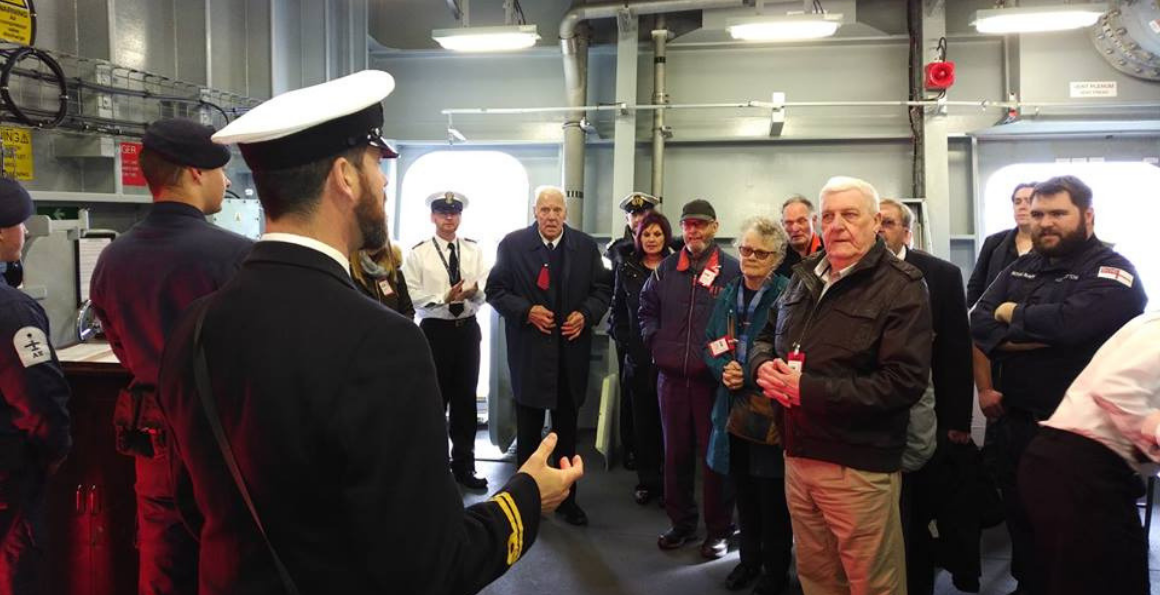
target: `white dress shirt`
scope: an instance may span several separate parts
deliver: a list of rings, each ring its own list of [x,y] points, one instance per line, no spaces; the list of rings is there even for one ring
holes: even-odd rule
[[[1131,439],[1114,424],[1111,415],[1095,402],[1093,394],[1127,414],[1122,419],[1142,418],[1160,409],[1160,310],[1144,313],[1130,321],[1111,337],[1097,352],[1089,364],[1070,386],[1055,413],[1041,425],[1079,434],[1100,442],[1118,454],[1136,470],[1141,470],[1140,452]],[[1160,435],[1149,438],[1160,444]]]
[[[260,237],[258,241],[275,241],[295,244],[321,252],[339,263],[349,276],[350,274],[350,264],[348,258],[335,248],[316,239],[296,234],[286,233],[265,233]]]
[[[444,301],[450,287],[449,275],[445,262],[449,265],[451,254],[446,240],[435,237],[424,241],[412,248],[406,258],[403,270],[409,292],[419,319],[434,318],[448,320],[461,319],[474,315],[485,302],[484,289],[489,268],[485,262],[481,248],[474,241],[458,238],[449,243],[455,244],[458,254],[461,279],[466,290],[476,283],[479,289],[472,298],[463,302],[464,310],[458,317],[451,314],[448,303]],[[434,242],[439,242],[438,250],[442,251],[441,259]]]

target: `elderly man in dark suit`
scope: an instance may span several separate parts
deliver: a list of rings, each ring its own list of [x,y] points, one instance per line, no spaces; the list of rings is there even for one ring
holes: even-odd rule
[[[563,192],[554,186],[537,189],[534,208],[535,224],[507,235],[498,246],[496,260],[486,284],[486,299],[505,319],[508,359],[517,413],[517,460],[522,464],[540,443],[545,411],[551,411],[551,428],[560,436],[554,457],[575,456],[577,416],[586,396],[593,327],[600,322],[611,301],[611,274],[604,266],[596,243],[589,235],[565,225],[566,207]],[[576,502],[576,487],[557,511],[569,524],[587,525],[587,515]]]
[[[880,204],[881,222],[879,232],[891,252],[923,273],[929,294],[934,334],[931,358],[931,383],[934,398],[933,409],[925,423],[919,410],[911,413],[911,436],[921,436],[913,446],[908,440],[908,452],[912,445],[917,453],[909,452],[904,457],[902,512],[907,554],[908,587],[911,595],[934,593],[934,545],[928,526],[936,513],[938,488],[932,483],[933,469],[939,460],[939,447],[949,443],[968,444],[973,409],[972,348],[962,275],[957,265],[911,247],[914,215],[909,207],[895,199],[881,199]]]
[[[578,458],[549,469],[544,461],[556,442],[551,435],[523,468],[490,499],[465,509],[446,462],[447,437],[433,358],[420,328],[355,289],[346,254],[385,242],[383,159],[397,156],[381,138],[382,100],[394,86],[387,72],[367,71],[280,95],[248,112],[214,136],[216,142],[237,142],[251,170],[267,219],[266,231],[234,278],[215,294],[194,302],[177,324],[167,344],[160,372],[159,401],[173,436],[178,507],[200,539],[199,594],[369,593],[388,592],[427,594],[474,593],[515,564],[535,541],[541,513],[556,508],[583,469]]]

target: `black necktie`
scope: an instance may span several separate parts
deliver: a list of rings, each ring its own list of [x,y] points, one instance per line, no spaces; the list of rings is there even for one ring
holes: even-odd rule
[[[549,251],[550,252],[554,251],[555,244],[553,243],[555,242],[548,242],[547,247]]]
[[[453,243],[448,243],[449,259],[448,265],[449,271],[449,279],[451,286],[460,282],[461,277],[458,254]],[[449,311],[453,316],[458,317],[464,310],[464,303],[453,303],[449,305]]]

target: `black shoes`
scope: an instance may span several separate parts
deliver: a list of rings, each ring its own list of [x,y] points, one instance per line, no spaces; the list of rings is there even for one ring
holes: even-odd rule
[[[624,469],[631,471],[635,471],[637,469],[635,453],[630,451],[626,453],[624,458],[623,465]]]
[[[665,550],[673,550],[681,547],[696,540],[697,536],[694,530],[682,530],[674,527],[663,534],[659,536],[657,544],[660,549]]]
[[[488,486],[488,480],[485,478],[477,476],[474,472],[453,472],[456,481],[467,489],[476,490],[485,490]]]
[[[775,576],[767,573],[761,575],[752,592],[753,595],[779,595],[785,590],[788,585],[789,580],[787,574],[783,573],[779,576]]]
[[[724,537],[715,538],[713,537],[707,537],[701,546],[700,551],[702,557],[709,560],[719,559],[725,556],[728,551],[728,539]]]
[[[643,506],[647,505],[651,501],[658,495],[658,491],[650,489],[646,487],[638,485],[634,490],[633,494],[633,498],[636,504]]]
[[[558,515],[567,523],[576,526],[587,526],[589,522],[587,515],[577,504],[572,503],[571,505],[562,505],[554,512]]]
[[[726,579],[725,584],[726,588],[731,591],[737,591],[745,588],[755,579],[762,574],[760,568],[743,563],[739,563],[729,574]]]

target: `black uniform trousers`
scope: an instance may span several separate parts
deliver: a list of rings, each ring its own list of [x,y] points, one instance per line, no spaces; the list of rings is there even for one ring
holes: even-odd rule
[[[902,488],[900,500],[900,511],[906,556],[907,590],[909,595],[932,595],[935,587],[936,559],[935,557],[937,545],[934,537],[931,533],[930,523],[936,519],[935,497],[937,498],[933,466],[938,464],[937,454],[920,469],[902,473]]]
[[[634,365],[626,359],[626,383],[630,389],[635,447],[638,481],[638,486],[646,489],[659,497],[663,492],[663,472],[664,448],[657,387],[657,370],[651,363],[642,365]]]
[[[1137,511],[1136,500],[1144,494],[1144,483],[1121,457],[1100,443],[1080,435],[1044,427],[1027,449],[1019,470],[1019,486],[1034,532],[1034,562],[1031,593],[1057,595],[1112,593],[1119,595],[1145,595],[1149,592],[1148,545]]]
[[[561,457],[571,458],[576,454],[578,409],[571,398],[566,366],[561,365],[557,380],[557,398],[556,407],[550,410],[528,406],[516,402],[517,440],[517,464],[522,466],[538,448],[542,440],[546,411],[550,411],[551,430],[557,434],[557,445],[549,460],[550,466],[558,466]],[[572,485],[571,492],[560,508],[565,510],[575,505],[579,483]]]
[[[10,473],[4,472],[5,477],[0,480],[0,487],[4,492],[1,496],[7,508],[0,510],[0,593],[31,594],[43,592],[45,571],[47,567],[44,551],[46,534],[45,517],[45,477],[43,472],[35,469],[30,464]]]
[[[1018,489],[1017,473],[1024,451],[1040,430],[1039,419],[1031,412],[1015,407],[1007,407],[1001,417],[989,423],[986,432],[984,452],[986,462],[994,474],[1002,497],[1006,524],[1012,547],[1011,574],[1021,584],[1032,579],[1031,568],[1033,557],[1033,540],[1031,524]]]
[[[615,342],[615,351],[619,368],[619,436],[623,456],[627,459],[630,454],[636,456],[636,435],[634,427],[634,396],[631,384],[631,373],[627,357],[627,349],[623,348],[620,342]]]
[[[431,348],[444,408],[448,413],[448,432],[451,442],[451,470],[458,475],[470,474],[475,471],[474,446],[477,424],[477,389],[480,367],[480,353],[481,331],[475,316],[452,320],[425,318],[419,324]]]
[[[772,446],[760,445],[730,435],[729,472],[734,484],[740,529],[740,562],[752,568],[763,568],[765,573],[775,580],[786,580],[790,569],[793,538],[792,526],[786,498],[784,477],[760,477],[751,473],[750,455],[753,448],[777,448]]]

